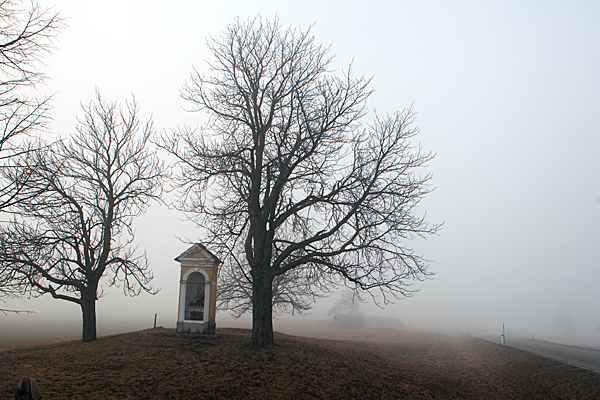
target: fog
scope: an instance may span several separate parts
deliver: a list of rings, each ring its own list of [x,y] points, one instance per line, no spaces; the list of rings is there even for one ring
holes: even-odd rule
[[[429,166],[436,188],[419,207],[431,222],[444,222],[440,235],[408,243],[430,260],[434,278],[414,285],[419,293],[379,309],[371,300],[361,306],[362,313],[400,319],[408,329],[500,334],[504,323],[510,334],[600,346],[600,290],[600,123],[600,3],[592,1],[556,2],[411,1],[393,2],[306,1],[283,5],[275,1],[242,2],[143,1],[40,1],[44,5],[54,5],[68,20],[53,55],[47,58],[45,71],[51,78],[39,91],[54,94],[51,130],[63,136],[73,132],[82,104],[92,100],[96,86],[106,100],[124,100],[134,94],[143,117],[152,115],[158,129],[170,130],[184,124],[199,125],[206,116],[187,112],[178,92],[194,66],[202,72],[210,56],[204,44],[207,35],[219,36],[233,17],[278,16],[284,25],[310,26],[318,42],[332,45],[336,68],[345,68],[353,59],[355,75],[373,76],[369,107],[383,113],[414,106],[421,133],[415,138],[425,149],[438,153]],[[146,248],[160,293],[130,298],[113,288],[97,303],[99,335],[152,327],[156,312],[159,326],[175,328],[178,296],[179,264],[172,260],[189,246],[184,241],[203,241],[197,228],[178,212],[156,204],[134,222],[138,247]],[[45,297],[27,300],[7,300],[0,308],[34,310],[36,314],[0,315],[0,339],[81,334],[81,312],[77,305]],[[309,316],[298,318],[283,316],[275,321],[275,330],[290,330],[301,325],[322,329],[336,295],[318,302]],[[249,318],[234,320],[221,311],[217,316],[217,326],[250,326]],[[555,320],[567,310],[575,329],[565,333]]]

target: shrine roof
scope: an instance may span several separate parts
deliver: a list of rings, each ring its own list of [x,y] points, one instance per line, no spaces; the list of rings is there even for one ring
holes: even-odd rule
[[[212,253],[203,245],[199,243],[192,244],[192,246],[175,258],[175,261],[181,261],[182,259],[199,258],[204,258],[211,259],[218,264],[222,264],[222,261]]]

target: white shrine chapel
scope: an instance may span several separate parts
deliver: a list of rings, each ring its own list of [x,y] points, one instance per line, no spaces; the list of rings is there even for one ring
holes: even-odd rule
[[[196,243],[174,259],[180,263],[180,283],[177,332],[206,333],[215,334],[216,299],[218,268],[222,262],[200,243]]]

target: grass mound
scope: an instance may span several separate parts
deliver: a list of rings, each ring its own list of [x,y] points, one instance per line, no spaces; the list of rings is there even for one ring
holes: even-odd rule
[[[364,340],[329,340],[276,334],[277,345],[265,348],[250,345],[250,331],[237,329],[221,329],[216,337],[175,334],[172,330],[156,329],[101,338],[91,343],[70,342],[2,351],[0,355],[0,398],[10,398],[22,375],[37,378],[45,399],[277,399],[432,399],[526,399],[600,398],[600,375],[557,363],[513,349],[474,339],[386,330],[382,340],[373,340],[372,334]]]

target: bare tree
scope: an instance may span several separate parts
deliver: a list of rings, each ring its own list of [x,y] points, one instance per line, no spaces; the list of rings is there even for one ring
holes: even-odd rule
[[[259,18],[248,21],[235,20],[220,38],[210,40],[208,45],[213,55],[208,75],[195,71],[181,92],[192,106],[192,111],[206,111],[210,116],[207,126],[199,130],[182,128],[164,138],[162,146],[178,157],[181,167],[178,183],[182,191],[179,207],[206,230],[207,242],[227,260],[220,274],[220,304],[237,312],[253,311],[252,342],[261,345],[273,343],[272,313],[279,308],[300,311],[308,307],[312,299],[341,284],[363,291],[378,291],[386,303],[390,298],[410,295],[409,281],[429,276],[426,261],[405,245],[405,239],[434,233],[439,229],[414,213],[419,200],[431,190],[428,185],[430,175],[420,176],[414,171],[431,160],[432,154],[414,147],[407,141],[419,132],[412,125],[415,115],[411,109],[385,116],[377,116],[371,125],[362,128],[359,122],[366,113],[366,101],[371,93],[368,80],[353,77],[351,67],[339,74],[330,71],[332,58],[328,48],[316,44],[309,30],[283,29],[277,19],[273,23]]]
[[[338,328],[364,328],[364,315],[360,308],[360,301],[357,297],[354,292],[348,289],[346,289],[340,293],[340,297],[336,302],[334,306],[329,310],[328,315],[333,315],[333,325]]]
[[[44,130],[48,120],[49,98],[35,98],[27,94],[27,89],[32,89],[46,77],[39,67],[44,56],[53,49],[53,41],[64,23],[57,13],[33,3],[24,8],[21,1],[5,0],[0,2],[0,169],[10,168],[8,160],[31,150],[31,148],[21,146],[16,140],[18,136],[26,136]],[[12,182],[0,181],[0,210],[9,206],[18,199],[25,200],[17,195],[22,187],[21,182]]]
[[[54,298],[80,304],[83,316],[83,342],[96,340],[95,302],[102,294],[101,282],[104,277],[109,286],[122,286],[125,294],[135,296],[142,290],[153,294],[157,291],[149,284],[153,277],[145,253],[138,254],[132,243],[134,236],[131,226],[133,219],[144,211],[149,201],[159,199],[165,174],[163,163],[148,146],[153,127],[151,120],[141,125],[138,116],[138,108],[134,100],[122,107],[115,103],[104,102],[98,93],[96,100],[84,107],[84,117],[78,121],[77,133],[69,138],[21,157],[15,168],[5,172],[5,177],[14,183],[23,180],[24,193],[37,192],[26,202],[18,202],[7,210],[14,215],[9,224],[0,228],[0,285],[7,293],[35,296],[49,294]]]

